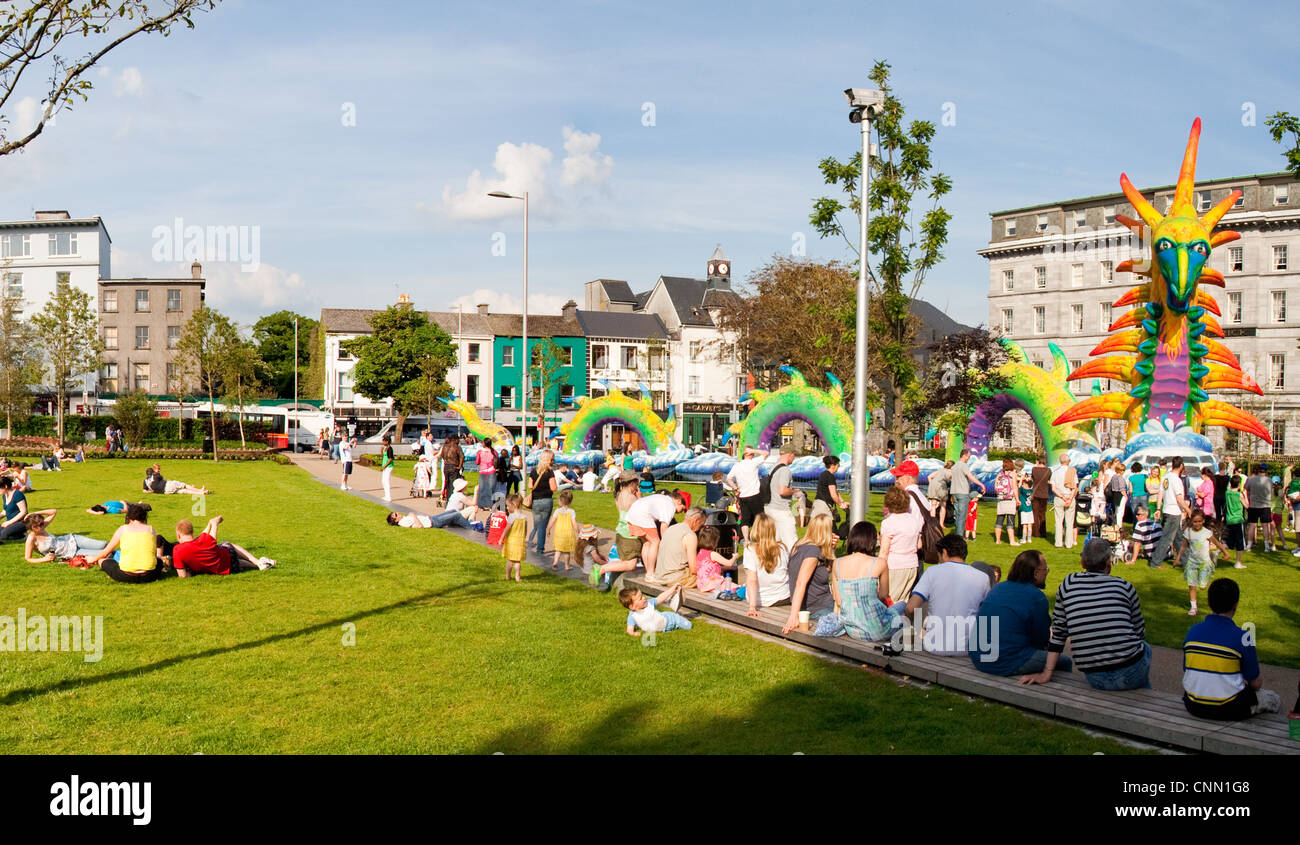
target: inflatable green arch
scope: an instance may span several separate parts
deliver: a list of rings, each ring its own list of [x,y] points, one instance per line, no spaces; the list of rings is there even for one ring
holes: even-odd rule
[[[597,439],[603,426],[609,423],[618,423],[637,432],[646,444],[647,451],[653,455],[682,448],[674,441],[675,417],[671,409],[666,420],[661,420],[654,410],[645,391],[639,400],[631,398],[617,388],[611,388],[605,397],[580,397],[575,400],[578,410],[574,417],[559,429],[565,438],[563,454],[574,454],[598,448]]]
[[[814,429],[829,454],[842,458],[852,451],[853,421],[843,408],[843,385],[833,374],[827,373],[833,389],[827,391],[809,386],[801,372],[793,367],[785,366],[780,369],[791,377],[790,383],[776,391],[753,390],[740,400],[751,399],[757,403],[744,420],[728,430],[740,440],[735,453],[739,454],[746,448],[770,449],[781,427],[793,419],[803,420]]]

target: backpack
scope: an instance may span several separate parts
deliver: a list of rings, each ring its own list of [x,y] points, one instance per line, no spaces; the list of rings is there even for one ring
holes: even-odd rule
[[[995,479],[995,491],[999,499],[1004,500],[1010,500],[1014,498],[1013,489],[1013,481],[1012,476],[1008,473],[1004,472],[999,474]]]
[[[761,502],[764,507],[771,502],[771,473],[760,476],[760,488],[758,496]]]
[[[918,494],[909,489],[908,494],[916,503],[921,511],[923,523],[921,534],[922,545],[919,554],[922,560],[928,564],[935,564],[939,562],[939,543],[944,535],[943,527],[938,518],[930,514],[928,502],[922,501]]]

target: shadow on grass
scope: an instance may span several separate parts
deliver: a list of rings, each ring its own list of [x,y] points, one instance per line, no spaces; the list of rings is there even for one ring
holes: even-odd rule
[[[0,698],[0,705],[6,706],[20,703],[40,696],[126,678],[136,677],[169,668],[187,662],[260,647],[339,627],[343,624],[381,615],[389,612],[423,605],[434,599],[444,598],[461,591],[484,585],[503,586],[502,582],[483,580],[458,584],[441,591],[428,592],[379,607],[294,630],[224,647],[212,648],[190,654],[175,656],[140,666],[118,670],[87,678],[69,679],[46,685],[12,690]]]

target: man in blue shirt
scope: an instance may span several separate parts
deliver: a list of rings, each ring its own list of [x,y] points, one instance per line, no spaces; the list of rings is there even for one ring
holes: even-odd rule
[[[1046,597],[1043,591],[1050,568],[1040,551],[1029,550],[1020,553],[1013,563],[1006,581],[998,584],[985,597],[978,610],[969,655],[974,667],[989,674],[1005,676],[1039,673],[1045,668],[1050,630],[1050,614]],[[1071,671],[1071,661],[1066,655],[1060,655],[1056,667],[1062,671]]]
[[[1218,578],[1209,585],[1207,596],[1212,614],[1189,630],[1184,643],[1184,704],[1189,713],[1198,717],[1221,720],[1240,720],[1259,713],[1277,713],[1281,706],[1280,696],[1275,692],[1261,689],[1262,680],[1253,639],[1232,621],[1239,602],[1239,586],[1230,578]]]

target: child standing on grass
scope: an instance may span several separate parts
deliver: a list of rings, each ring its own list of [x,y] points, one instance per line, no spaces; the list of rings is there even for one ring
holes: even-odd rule
[[[571,490],[565,489],[556,493],[556,499],[559,506],[552,514],[547,527],[547,534],[551,536],[554,547],[552,570],[558,570],[559,559],[563,556],[565,565],[565,572],[569,571],[576,542],[577,529],[576,524],[576,515],[570,506],[572,501],[573,495]]]
[[[976,540],[979,498],[972,495],[967,509],[967,513],[965,517],[965,537],[969,540]]]
[[[1189,588],[1190,609],[1188,615],[1195,616],[1197,612],[1197,590],[1207,588],[1213,576],[1215,567],[1211,547],[1211,543],[1225,554],[1228,550],[1205,525],[1205,514],[1197,509],[1191,515],[1191,528],[1184,532],[1184,542],[1175,560],[1175,566],[1186,556],[1184,567],[1184,576]]]
[[[1225,496],[1224,505],[1225,542],[1228,550],[1235,552],[1235,568],[1240,569],[1247,568],[1242,562],[1242,553],[1245,548],[1245,514],[1248,506],[1242,486],[1241,476],[1235,476],[1230,479],[1229,488]]]
[[[1031,542],[1034,519],[1032,504],[1032,497],[1033,483],[1028,473],[1022,473],[1019,489],[1019,519],[1021,530],[1021,544],[1027,544]]]
[[[619,590],[619,601],[629,611],[626,622],[626,633],[630,636],[638,636],[637,629],[649,633],[657,633],[674,630],[692,628],[692,622],[671,610],[659,610],[656,605],[663,604],[671,607],[678,596],[681,586],[676,584],[656,598],[646,598],[639,589],[630,587]]]
[[[510,580],[512,567],[515,582],[521,581],[520,572],[521,562],[527,551],[527,539],[530,532],[532,520],[530,515],[522,509],[523,498],[516,493],[506,499],[507,515],[507,525],[502,546],[502,555],[507,560],[506,579]]]
[[[721,532],[717,526],[706,525],[697,532],[696,588],[715,597],[721,592],[730,593],[736,590],[736,586],[729,575],[723,575],[726,570],[735,571],[737,557],[728,558],[716,551],[721,541]]]
[[[1093,533],[1099,532],[1101,526],[1107,522],[1107,513],[1108,505],[1100,479],[1094,476],[1089,492],[1092,498],[1090,510],[1092,519],[1092,529]]]
[[[1004,459],[1002,469],[995,478],[994,486],[997,497],[995,529],[994,528],[995,544],[1002,544],[1001,536],[1004,525],[1007,531],[1008,541],[1012,546],[1018,546],[1015,533],[1015,523],[1017,506],[1016,497],[1016,476],[1014,470],[1014,463],[1012,459]]]

